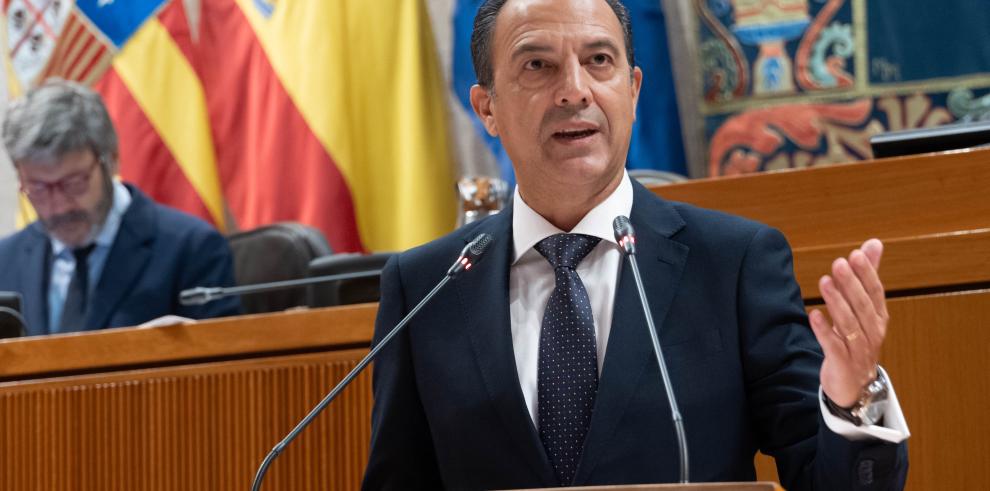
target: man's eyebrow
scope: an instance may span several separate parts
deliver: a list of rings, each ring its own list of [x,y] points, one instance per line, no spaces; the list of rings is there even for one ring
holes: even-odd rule
[[[514,60],[527,54],[538,53],[546,53],[554,51],[550,46],[543,44],[526,42],[514,47],[510,60]]]
[[[619,57],[620,51],[618,47],[612,40],[603,38],[586,43],[584,47],[588,50],[593,50],[604,49],[611,52],[614,57]]]

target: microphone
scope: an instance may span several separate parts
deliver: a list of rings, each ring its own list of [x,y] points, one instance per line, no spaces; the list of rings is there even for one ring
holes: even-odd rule
[[[616,239],[623,253],[629,260],[640,300],[646,320],[653,348],[661,374],[663,384],[671,410],[673,423],[675,428],[679,448],[680,464],[680,483],[689,483],[688,450],[682,417],[679,411],[666,365],[659,342],[652,316],[646,296],[636,258],[635,237],[634,228],[627,217],[620,215],[613,220],[613,228]]]
[[[478,236],[463,248],[458,259],[447,271],[447,276],[452,277],[462,271],[470,269],[477,261],[493,240],[493,237],[489,234],[483,233]]]
[[[380,276],[381,270],[360,272],[340,274],[290,280],[279,281],[232,287],[197,287],[181,291],[179,300],[182,305],[202,305],[212,301],[230,296],[264,292],[286,289],[324,282],[355,279]]]
[[[270,465],[299,434],[338,396],[340,392],[352,382],[377,355],[408,323],[451,279],[461,272],[469,270],[480,258],[493,241],[491,234],[483,233],[475,237],[468,245],[464,247],[457,259],[437,285],[375,346],[371,350],[330,392],[327,396],[316,405],[297,425],[291,432],[270,451],[258,469],[252,488],[253,491],[258,491]]]

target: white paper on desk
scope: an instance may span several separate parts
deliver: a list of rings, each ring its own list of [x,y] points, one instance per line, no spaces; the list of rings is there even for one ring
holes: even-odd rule
[[[193,319],[172,315],[165,315],[148,321],[137,326],[140,328],[146,328],[167,326],[197,322]]]

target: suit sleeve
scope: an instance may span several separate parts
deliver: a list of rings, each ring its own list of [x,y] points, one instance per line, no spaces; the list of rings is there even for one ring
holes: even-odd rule
[[[831,431],[823,421],[818,398],[822,351],[810,328],[799,289],[793,274],[792,255],[786,240],[779,231],[763,226],[753,236],[741,265],[737,304],[749,407],[762,452],[775,458],[782,486],[791,491],[816,489],[883,490],[903,488],[907,470],[906,443],[894,444],[877,440],[851,441]]]
[[[443,489],[428,423],[419,395],[415,378],[409,332],[406,328],[392,339],[391,344],[382,350],[374,364],[373,379],[374,399],[369,460],[362,486],[363,490],[392,490]],[[407,311],[398,263],[399,256],[393,256],[385,266],[381,280],[381,296],[373,340],[374,346],[400,321]]]
[[[181,253],[185,255],[181,260],[182,270],[179,274],[179,291],[200,286],[218,286],[229,287],[235,285],[232,254],[226,239],[208,225],[191,232]],[[197,319],[206,319],[241,314],[240,297],[234,296],[209,302],[203,305],[185,306],[178,304],[174,311],[176,315]]]

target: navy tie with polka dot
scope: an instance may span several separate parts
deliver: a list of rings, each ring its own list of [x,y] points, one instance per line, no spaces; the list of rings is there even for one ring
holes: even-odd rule
[[[538,407],[539,433],[561,487],[572,483],[590,422],[598,384],[596,337],[589,296],[575,269],[580,262],[600,242],[599,238],[578,234],[557,234],[542,240],[534,248],[549,261],[555,272],[555,287],[550,296],[541,325],[538,370]]]

